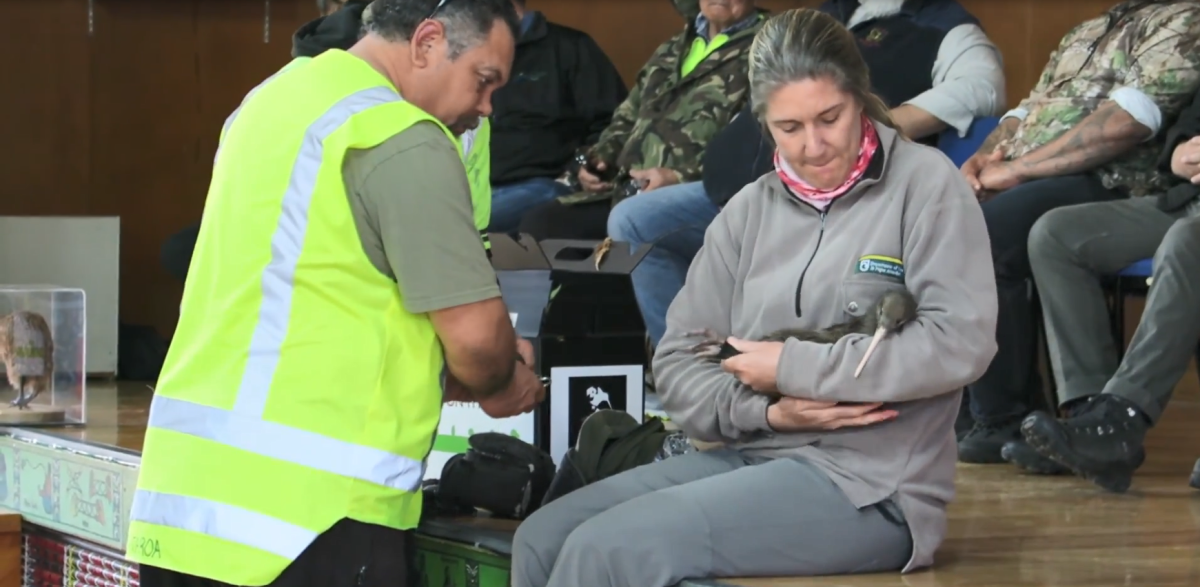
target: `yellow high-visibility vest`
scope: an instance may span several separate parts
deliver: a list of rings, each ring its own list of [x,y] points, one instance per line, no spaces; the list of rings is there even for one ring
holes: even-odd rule
[[[334,50],[286,68],[252,92],[230,118],[223,133],[176,330],[152,402],[129,530],[127,556],[132,561],[237,585],[256,586],[270,583],[322,532],[344,517],[403,530],[417,526],[421,508],[420,486],[441,413],[444,357],[429,318],[405,311],[397,285],[373,266],[362,249],[343,183],[342,164],[346,150],[372,148],[421,121],[441,123],[401,98],[392,84],[369,65],[346,52]]]

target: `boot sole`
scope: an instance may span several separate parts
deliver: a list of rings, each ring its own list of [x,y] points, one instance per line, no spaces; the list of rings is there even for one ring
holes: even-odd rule
[[[1125,493],[1131,485],[1133,473],[1144,461],[1144,452],[1140,452],[1136,462],[1129,465],[1118,465],[1095,463],[1075,452],[1056,429],[1045,429],[1037,419],[1026,419],[1021,426],[1021,433],[1032,448],[1049,459],[1069,469],[1075,474],[1110,492],[1117,493]]]
[[[1073,473],[1068,468],[1055,461],[1034,463],[1024,460],[1007,446],[1001,448],[1001,455],[1004,460],[1022,470],[1036,475],[1053,476],[1063,475]],[[1042,459],[1051,460],[1038,453],[1036,454]]]

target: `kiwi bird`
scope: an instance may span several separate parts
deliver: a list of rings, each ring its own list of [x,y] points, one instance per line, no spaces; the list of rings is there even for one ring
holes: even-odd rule
[[[0,318],[0,360],[4,365],[9,383],[17,392],[17,396],[10,404],[20,409],[27,409],[30,402],[40,394],[49,389],[53,375],[53,342],[51,330],[42,316],[34,312],[18,311]]]
[[[917,302],[908,289],[887,290],[863,315],[820,330],[796,329],[783,329],[767,335],[761,341],[783,342],[791,338],[799,340],[827,344],[832,344],[849,334],[868,334],[873,336],[869,345],[855,372],[856,378],[860,375],[867,361],[883,338],[901,329],[917,317]],[[721,337],[717,336],[713,331],[707,329],[689,334],[705,336],[705,340],[691,347],[692,352],[716,363],[741,353]]]

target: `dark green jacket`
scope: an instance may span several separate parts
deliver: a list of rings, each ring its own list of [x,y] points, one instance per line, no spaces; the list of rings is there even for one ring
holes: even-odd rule
[[[700,181],[704,149],[715,134],[729,123],[733,116],[745,106],[749,96],[748,59],[751,43],[765,18],[749,28],[738,31],[722,46],[710,54],[686,76],[681,76],[682,63],[696,38],[695,20],[698,13],[698,0],[672,0],[676,8],[687,21],[684,29],[658,47],[638,74],[635,84],[625,101],[615,111],[611,123],[600,136],[591,152],[593,157],[623,171],[663,167],[678,172],[682,183]],[[619,201],[620,195],[614,192],[570,194],[559,199],[563,204],[572,204],[608,200]]]

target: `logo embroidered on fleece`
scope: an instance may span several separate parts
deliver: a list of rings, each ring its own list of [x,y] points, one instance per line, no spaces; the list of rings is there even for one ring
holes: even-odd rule
[[[905,273],[904,263],[899,259],[892,257],[880,255],[865,255],[858,260],[855,273],[868,273],[882,275],[903,280]]]

